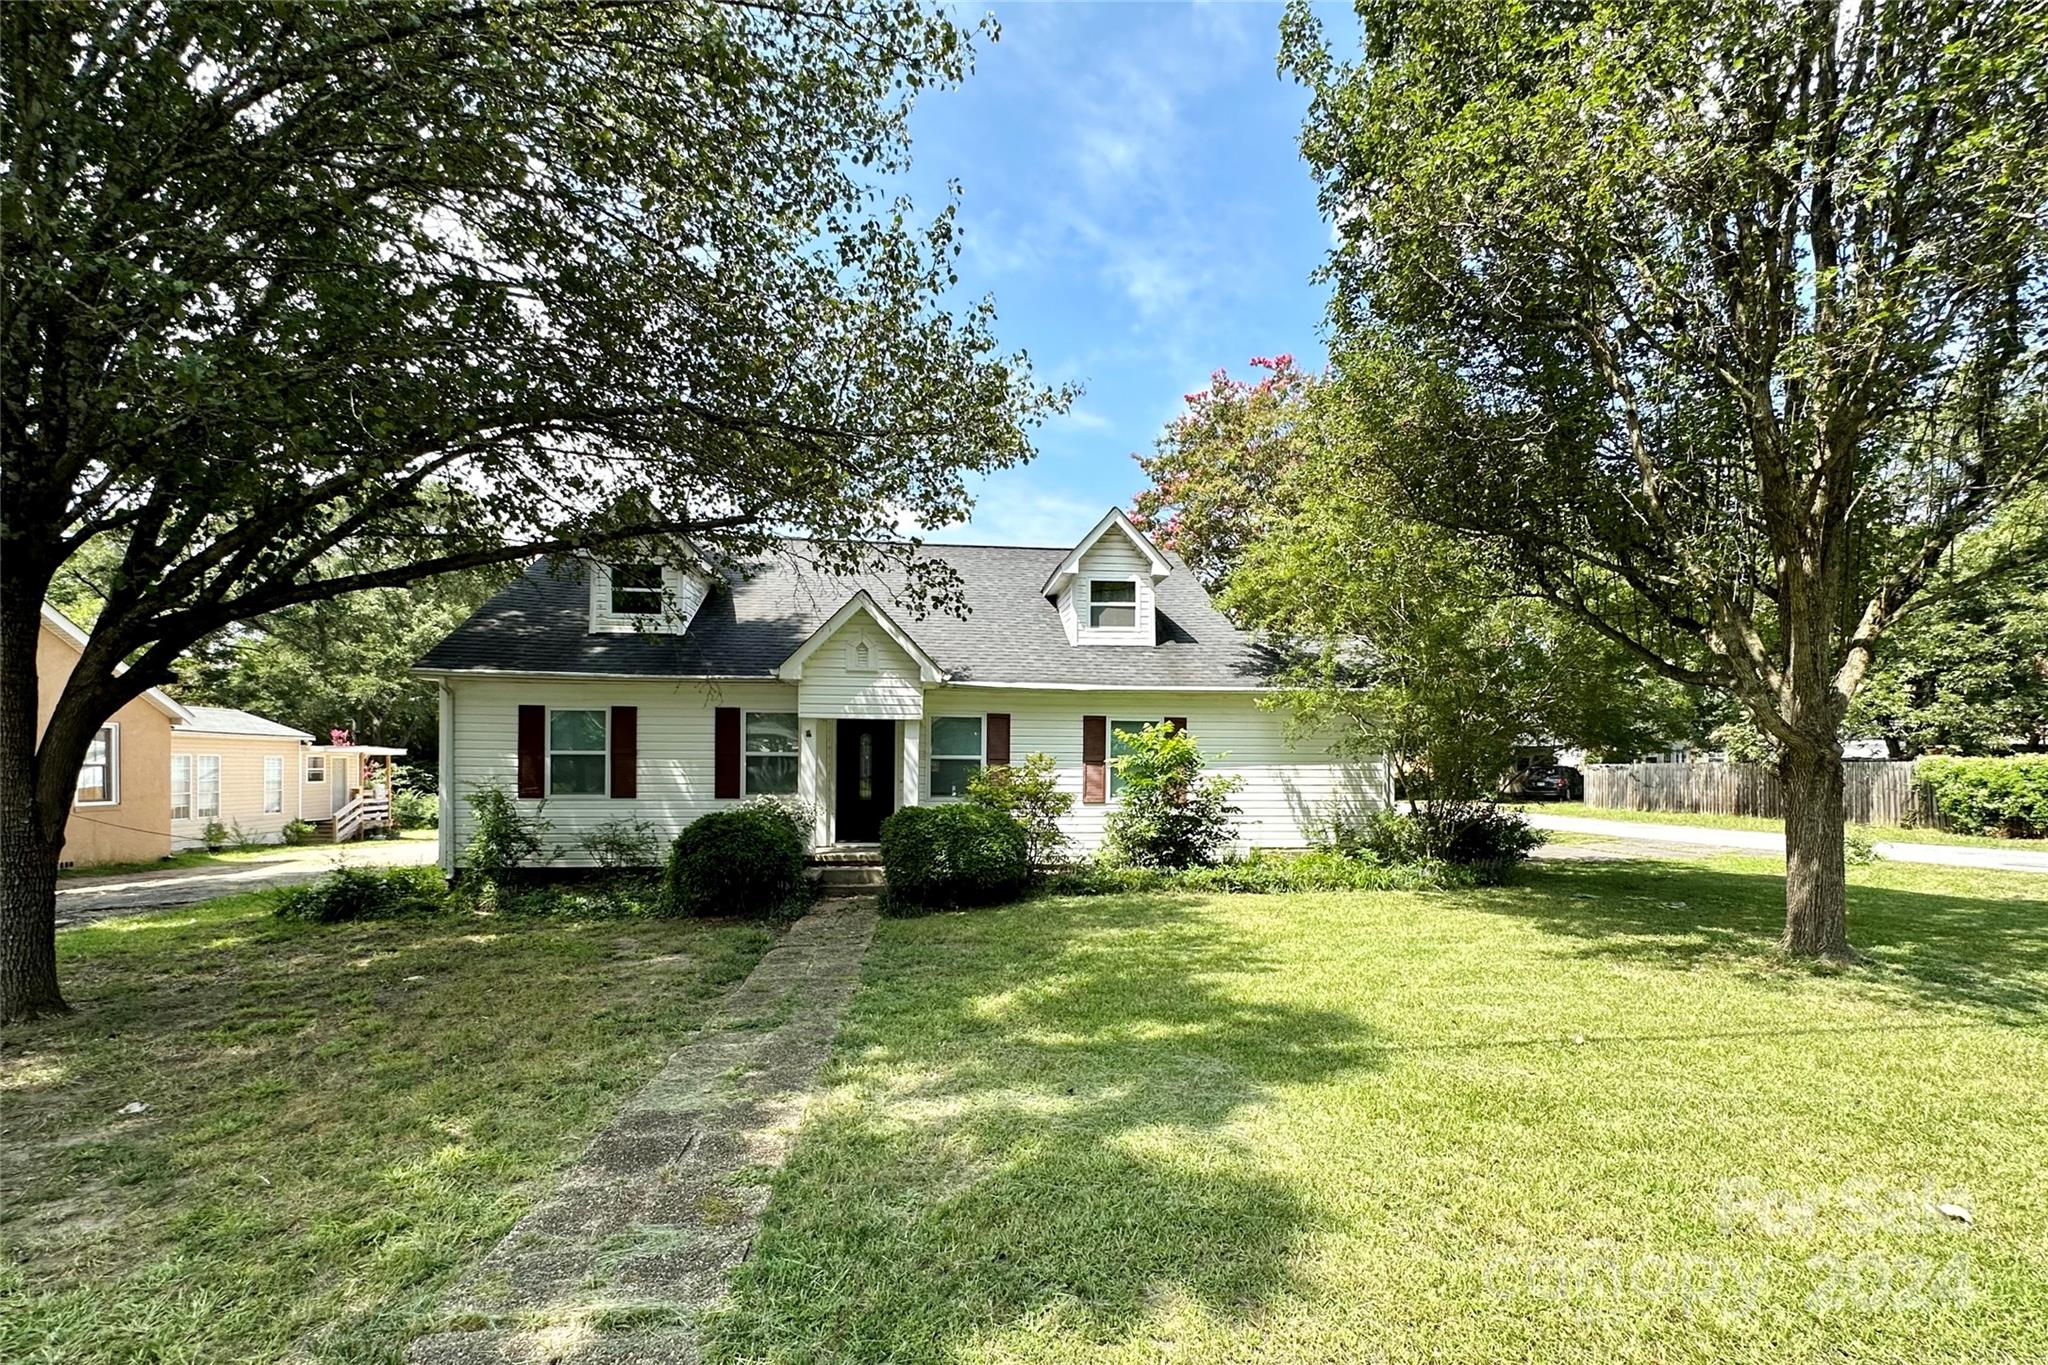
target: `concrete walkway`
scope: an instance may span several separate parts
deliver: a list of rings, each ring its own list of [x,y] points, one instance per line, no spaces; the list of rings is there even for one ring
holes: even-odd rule
[[[786,1158],[817,1074],[831,1048],[841,1010],[855,989],[875,924],[873,900],[826,901],[792,927],[719,1007],[701,1034],[677,1053],[571,1167],[554,1193],[527,1215],[456,1289],[444,1307],[449,1322],[467,1328],[421,1337],[407,1351],[409,1365],[683,1365],[698,1358],[695,1317],[725,1296],[728,1273],[749,1255],[769,1193],[768,1180]]]
[[[1741,851],[1783,857],[1784,841],[1783,833],[1740,830],[1658,822],[1611,820],[1550,814],[1531,808],[1524,813],[1535,828],[1709,851]],[[2048,873],[2048,851],[2035,851],[2021,847],[2012,848],[1877,841],[1874,846],[1880,857],[1896,861],[1990,870]]]
[[[103,876],[66,877],[58,881],[56,896],[56,924],[59,929],[116,916],[315,880],[340,864],[380,867],[431,865],[436,861],[438,845],[434,839],[405,838],[276,848],[276,852],[229,863]]]

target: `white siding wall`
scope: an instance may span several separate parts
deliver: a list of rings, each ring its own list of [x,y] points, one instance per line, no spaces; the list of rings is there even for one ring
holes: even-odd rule
[[[299,740],[223,737],[173,731],[172,755],[193,757],[193,818],[171,820],[173,848],[186,849],[201,846],[209,819],[198,815],[197,757],[218,756],[221,762],[219,822],[232,834],[238,822],[244,836],[263,842],[280,842],[285,823],[302,818],[299,766],[304,749]],[[283,772],[282,811],[266,813],[263,809],[263,758],[281,758]]]
[[[857,615],[824,642],[803,664],[798,711],[806,717],[841,718],[913,719],[921,714],[922,690],[917,662],[880,628],[863,615]],[[857,661],[858,645],[867,645],[867,669],[862,672]]]
[[[1073,607],[1079,644],[1124,644],[1150,646],[1156,642],[1155,604],[1149,562],[1140,549],[1119,529],[1111,529],[1081,557],[1073,587]],[[1124,581],[1135,580],[1137,588],[1136,627],[1127,629],[1096,629],[1089,627],[1090,580],[1097,577]]]
[[[597,709],[620,705],[637,706],[638,798],[629,800],[600,796],[560,796],[545,800],[543,816],[553,827],[548,838],[566,851],[560,865],[584,865],[579,840],[596,824],[641,817],[653,823],[664,841],[703,813],[737,803],[714,798],[714,710],[722,705],[757,711],[797,711],[797,686],[778,682],[481,680],[461,679],[449,683],[452,759],[443,772],[456,818],[446,826],[450,849],[458,853],[474,832],[467,797],[493,779],[515,793],[517,781],[517,711],[520,704]],[[531,815],[543,802],[523,799],[518,804]]]
[[[1312,842],[1318,826],[1334,817],[1350,818],[1385,805],[1388,787],[1384,764],[1342,759],[1312,740],[1289,741],[1282,712],[1262,708],[1254,696],[1220,693],[1123,692],[934,688],[927,695],[927,717],[1007,712],[1011,717],[1011,759],[1015,763],[1038,751],[1056,759],[1061,786],[1077,799],[1065,827],[1083,850],[1101,846],[1106,815],[1115,804],[1081,804],[1081,717],[1102,714],[1110,721],[1157,721],[1169,715],[1184,717],[1215,771],[1244,779],[1233,800],[1238,807],[1238,846],[1297,848]],[[929,756],[923,763],[919,787],[930,800]]]

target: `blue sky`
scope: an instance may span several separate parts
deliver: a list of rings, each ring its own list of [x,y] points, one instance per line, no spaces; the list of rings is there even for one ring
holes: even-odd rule
[[[1140,4],[997,4],[1001,40],[977,45],[977,70],[961,88],[927,95],[914,111],[910,190],[923,212],[937,210],[949,178],[962,182],[962,292],[995,295],[1004,347],[1028,351],[1041,377],[1086,385],[1074,411],[1039,431],[1039,459],[982,483],[971,523],[932,532],[932,540],[1070,545],[1112,504],[1126,504],[1142,481],[1130,454],[1149,449],[1162,426],[1219,365],[1242,374],[1250,357],[1290,351],[1305,364],[1321,364],[1324,291],[1309,279],[1331,242],[1296,142],[1307,95],[1277,74],[1278,4]]]

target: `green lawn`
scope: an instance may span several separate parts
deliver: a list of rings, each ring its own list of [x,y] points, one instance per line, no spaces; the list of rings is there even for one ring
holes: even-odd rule
[[[1497,892],[1060,900],[883,924],[832,1064],[731,1304],[715,1318],[710,1359],[783,1362],[2018,1361],[2048,1357],[2048,881],[1883,864],[1854,872],[1853,926],[1870,964],[1833,972],[1786,964],[1769,949],[1783,911],[1777,860],[1725,858],[1704,862],[1545,864]],[[1969,1208],[1968,1228],[1927,1209],[1939,1201]]]
[[[396,1361],[453,1277],[487,1251],[591,1136],[689,1034],[719,991],[746,974],[769,940],[758,927],[662,920],[528,921],[462,915],[328,927],[278,923],[262,894],[66,931],[58,942],[74,1017],[10,1030],[0,1060],[0,1359],[12,1362],[219,1362],[276,1359],[302,1336],[323,1362]],[[141,1116],[118,1112],[132,1100],[150,1106]]]
[[[1580,802],[1538,802],[1519,805],[1522,810],[1567,816],[1655,824],[1678,824],[1712,828],[1777,833],[1783,830],[1783,821],[1759,817],[1628,810],[1589,806]],[[2011,839],[1955,833],[1933,828],[1870,825],[1850,825],[1851,830],[1859,831],[1875,840],[1958,846],[2048,849],[2048,841]]]

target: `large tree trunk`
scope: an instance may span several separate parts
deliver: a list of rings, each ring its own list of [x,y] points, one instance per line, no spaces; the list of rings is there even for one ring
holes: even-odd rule
[[[61,846],[42,837],[34,806],[33,783],[14,781],[16,764],[8,761],[4,790],[0,790],[0,909],[0,1024],[67,1011],[58,983],[55,947],[55,883]]]
[[[1844,777],[1838,747],[1795,745],[1785,748],[1779,763],[1785,810],[1787,920],[1782,944],[1787,953],[1841,960],[1851,957],[1846,924],[1846,873],[1844,855]]]

